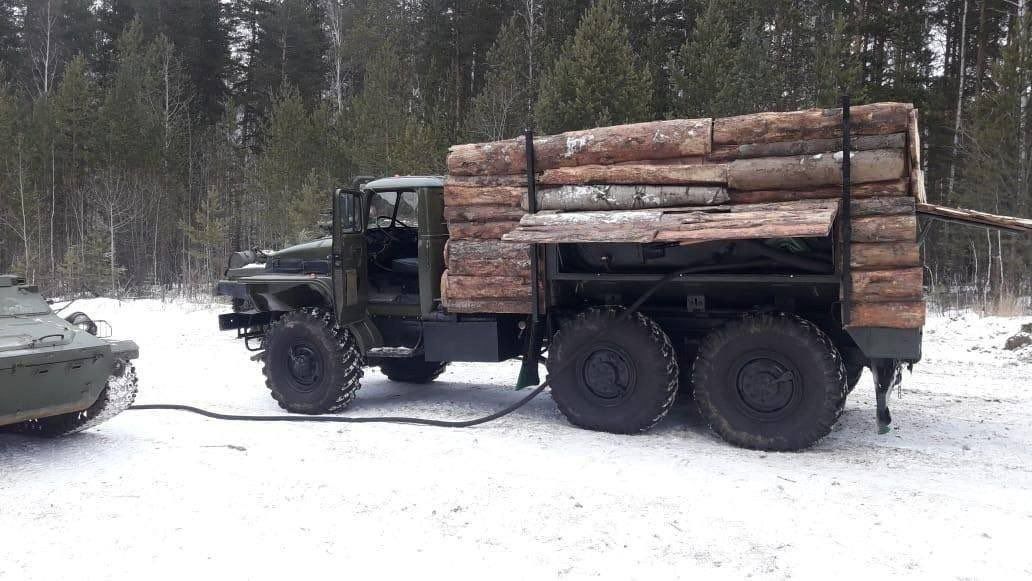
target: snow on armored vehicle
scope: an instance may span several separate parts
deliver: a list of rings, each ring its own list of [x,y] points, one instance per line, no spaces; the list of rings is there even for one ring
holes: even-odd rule
[[[67,435],[94,427],[128,408],[134,401],[137,391],[137,377],[131,360],[138,358],[138,347],[133,341],[112,341],[95,336],[98,326],[81,312],[64,319],[55,314],[35,286],[27,285],[23,278],[12,275],[0,275],[0,430],[51,436]]]

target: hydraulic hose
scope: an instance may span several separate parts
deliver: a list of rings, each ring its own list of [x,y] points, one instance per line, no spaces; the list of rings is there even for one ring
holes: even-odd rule
[[[510,414],[521,408],[543,392],[550,385],[550,378],[546,378],[543,382],[521,399],[507,407],[485,416],[473,419],[452,421],[398,416],[355,417],[335,416],[277,415],[247,415],[219,413],[183,404],[144,404],[131,406],[128,410],[141,411],[149,411],[162,410],[188,412],[212,419],[231,421],[268,422],[364,423],[382,423],[416,425],[450,428],[463,428],[472,427],[490,422]],[[671,272],[658,281],[643,294],[627,309],[620,315],[620,319],[630,317],[640,309],[642,305],[664,285],[693,269],[688,268]],[[560,370],[577,360],[577,356],[568,358]]]

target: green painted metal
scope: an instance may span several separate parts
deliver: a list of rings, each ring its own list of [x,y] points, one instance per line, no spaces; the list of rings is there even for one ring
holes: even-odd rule
[[[111,341],[96,337],[64,320],[53,312],[36,287],[25,284],[24,279],[13,275],[1,275],[0,280],[0,426],[84,410],[96,402],[115,368],[116,359],[136,359],[139,348],[132,341]]]

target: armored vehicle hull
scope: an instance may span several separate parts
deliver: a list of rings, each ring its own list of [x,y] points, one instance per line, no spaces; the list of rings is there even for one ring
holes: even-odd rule
[[[47,435],[59,435],[77,432],[92,427],[130,407],[136,395],[136,373],[130,361],[138,357],[138,346],[131,341],[111,341],[87,332],[97,326],[87,319],[74,324],[56,315],[35,287],[27,285],[23,279],[9,275],[0,275],[0,426],[12,430]]]

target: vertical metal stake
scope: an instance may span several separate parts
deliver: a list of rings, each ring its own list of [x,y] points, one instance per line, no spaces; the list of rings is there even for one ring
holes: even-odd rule
[[[842,219],[842,243],[841,262],[842,316],[843,327],[847,326],[851,323],[852,291],[851,264],[851,239],[852,235],[851,208],[851,127],[850,108],[851,102],[850,95],[842,95],[842,208],[840,212]]]

